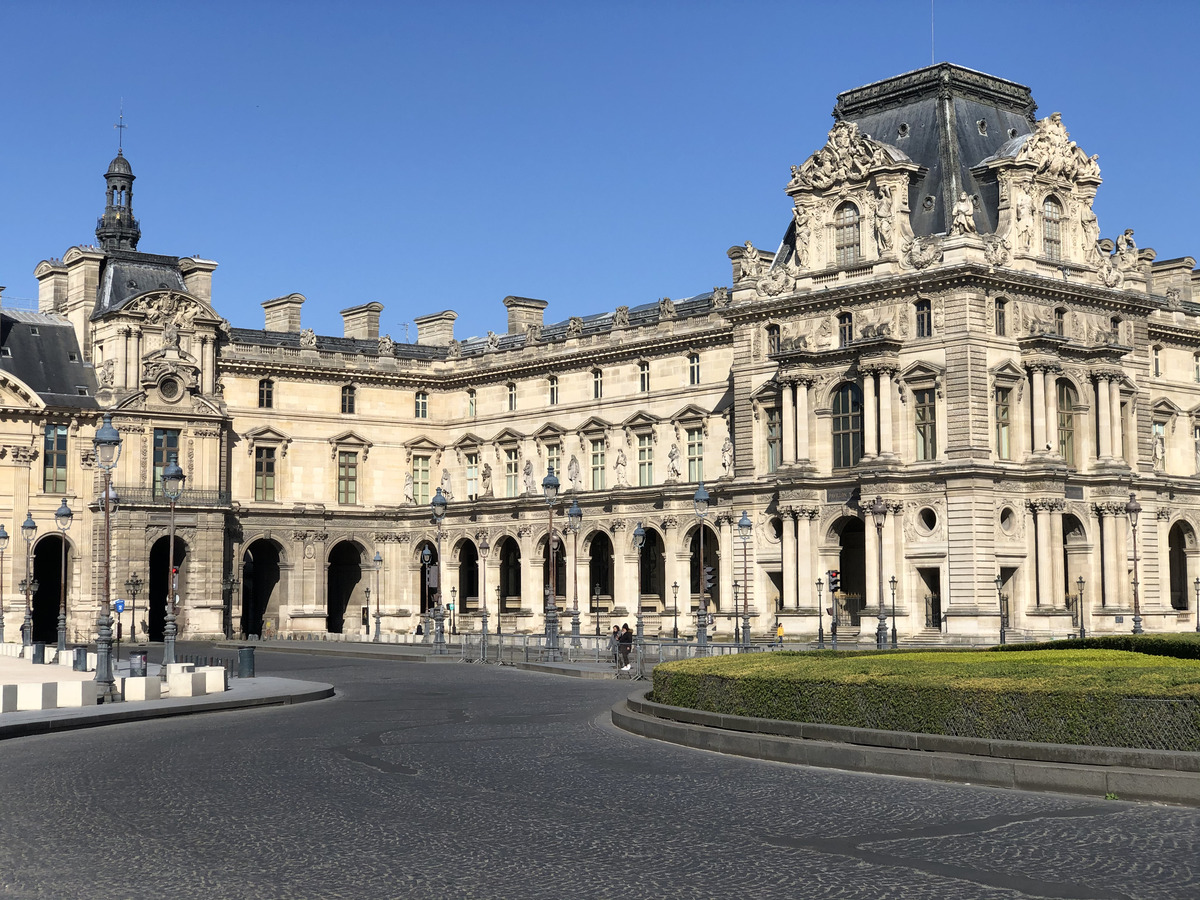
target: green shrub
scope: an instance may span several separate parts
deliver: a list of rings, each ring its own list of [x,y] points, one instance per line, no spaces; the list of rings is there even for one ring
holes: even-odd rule
[[[1037,643],[1012,644],[1000,645],[988,649],[1003,652],[1054,649],[1101,649],[1116,650],[1183,659],[1200,660],[1200,632],[1136,635],[1132,634],[1108,635],[1097,636],[1084,639],[1059,640]]]

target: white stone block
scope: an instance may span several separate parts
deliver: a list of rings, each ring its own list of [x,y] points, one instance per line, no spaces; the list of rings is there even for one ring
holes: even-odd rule
[[[196,670],[196,674],[202,674],[205,678],[205,689],[207,694],[223,693],[227,688],[228,682],[225,667],[212,666],[210,667],[201,667]]]
[[[17,685],[14,684],[10,685],[0,685],[0,712],[9,712],[17,710]]]
[[[166,665],[166,671],[168,678],[173,675],[191,673],[195,671],[195,665],[192,663],[174,663]]]
[[[97,705],[99,685],[94,681],[87,681],[57,682],[57,702],[59,708],[71,708]]]
[[[69,650],[59,654],[56,660],[56,665],[63,666],[69,668],[73,667],[74,660],[74,656],[72,651]]]
[[[98,654],[93,652],[87,652],[87,665],[88,671],[96,671],[98,664]]]
[[[44,710],[55,709],[57,705],[57,683],[48,682],[46,683],[23,683],[17,685],[17,710]]]
[[[127,677],[122,680],[123,684],[122,688],[124,699],[128,702],[158,700],[161,696],[161,680],[157,675],[147,677]]]
[[[206,695],[206,675],[192,671],[172,675],[168,674],[167,683],[168,691],[172,699],[185,697],[202,696]]]

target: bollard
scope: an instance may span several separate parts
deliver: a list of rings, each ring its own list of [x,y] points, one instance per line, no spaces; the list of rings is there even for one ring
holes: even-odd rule
[[[255,648],[251,646],[238,647],[238,678],[251,678],[255,677]]]
[[[76,647],[73,651],[74,656],[73,665],[73,671],[87,672],[87,647]]]
[[[147,651],[141,650],[130,651],[129,659],[130,677],[147,677]]]
[[[33,645],[32,664],[45,664],[45,648],[46,646],[44,642],[35,642]]]

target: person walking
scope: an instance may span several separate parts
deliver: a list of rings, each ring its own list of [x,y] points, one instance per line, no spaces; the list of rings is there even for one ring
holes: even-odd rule
[[[778,622],[776,630],[776,639],[780,649],[783,649],[784,637],[784,629],[782,622]]]
[[[631,667],[629,660],[632,647],[633,636],[626,622],[622,627],[618,640],[620,649],[620,653],[621,671],[629,671]]]
[[[620,631],[619,627],[614,625],[610,637],[609,648],[611,660],[616,668],[620,668],[619,656],[620,648],[619,641]]]

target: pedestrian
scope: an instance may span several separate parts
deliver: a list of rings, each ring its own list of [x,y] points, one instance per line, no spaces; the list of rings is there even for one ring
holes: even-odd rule
[[[618,640],[619,644],[620,652],[621,671],[629,671],[631,667],[629,660],[632,647],[633,636],[627,623],[622,626]]]
[[[610,638],[609,647],[610,654],[615,667],[620,668],[619,656],[620,648],[619,640],[620,632],[619,627],[614,625],[612,631]]]
[[[776,637],[778,645],[782,649],[784,641],[784,628],[781,622],[778,622],[776,630]]]

